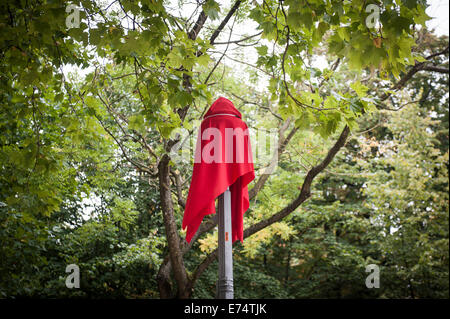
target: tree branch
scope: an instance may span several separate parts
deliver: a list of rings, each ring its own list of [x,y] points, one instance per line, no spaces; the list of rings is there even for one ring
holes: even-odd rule
[[[439,52],[432,54],[427,57],[426,58],[427,62],[416,63],[397,83],[393,85],[393,86],[389,89],[394,91],[403,88],[406,84],[417,72],[431,68],[435,68],[436,67],[431,67],[427,65],[428,61],[440,55],[441,55],[445,54],[449,52],[449,47],[448,45],[445,49]],[[380,98],[381,102],[386,100],[392,94],[388,93],[384,93]],[[440,72],[443,73],[447,73],[448,75],[448,69],[446,69],[445,68],[446,72]],[[444,69],[438,68],[438,69],[443,71]],[[432,71],[434,70],[430,70],[428,71]]]
[[[227,51],[229,47],[229,43],[228,43],[223,53],[207,76],[204,82],[204,84],[208,84],[207,83],[215,70],[223,58]],[[236,17],[233,21],[230,31],[228,40],[230,40],[233,32],[234,25],[236,21]]]
[[[253,35],[242,38],[238,40],[229,41],[223,42],[214,42],[215,45],[221,45],[230,44],[234,43],[235,44],[246,41],[262,34],[262,31],[258,33]]]
[[[298,130],[298,128],[294,126],[285,139],[283,135],[290,123],[290,119],[288,119],[282,126],[279,131],[280,140],[277,152],[273,157],[269,165],[265,170],[263,174],[259,177],[257,181],[253,187],[249,192],[249,200],[253,199],[264,186],[270,176],[272,171],[272,167],[276,161],[278,161],[280,156],[285,150],[289,142]]]
[[[196,22],[191,30],[188,34],[188,38],[192,40],[195,40],[197,37],[205,22],[207,18],[206,12],[202,11],[199,16]]]
[[[147,173],[153,176],[154,174],[148,167],[133,160],[132,160],[126,152],[124,146],[119,141],[106,126],[100,119],[97,115],[95,115],[97,119],[103,128],[114,140],[121,150],[123,154],[127,161],[137,168],[137,169]]]
[[[444,54],[449,53],[449,46],[448,46],[443,50],[438,52],[430,55],[426,57],[427,60],[431,60],[433,58]]]
[[[242,97],[235,94],[236,93],[230,92],[229,92],[232,96],[240,100],[244,103],[247,104],[252,104],[257,106],[270,112],[273,116],[282,121],[283,121],[282,117],[274,112],[273,111],[270,107],[262,105],[261,103],[253,102],[254,101],[249,101]]]
[[[176,193],[178,201],[178,203],[184,210],[186,203],[187,202],[183,199],[182,192],[182,188],[183,182],[182,182],[180,174],[179,174],[172,170],[171,172],[173,176],[175,181]]]
[[[438,73],[449,74],[449,70],[450,69],[441,67],[433,66],[426,66],[422,68],[422,70],[427,71],[436,72]]]
[[[325,158],[317,165],[311,168],[308,172],[303,183],[300,193],[297,198],[280,211],[272,216],[268,219],[257,223],[253,225],[244,231],[244,238],[252,235],[258,231],[274,223],[279,221],[288,215],[292,212],[307,199],[310,197],[311,186],[313,181],[316,176],[326,168],[338,152],[344,145],[350,131],[349,127],[345,126],[338,139],[331,149],[328,152]]]
[[[215,44],[214,42],[215,40],[226,25],[232,16],[239,7],[242,1],[241,0],[237,0],[226,16],[219,26],[214,32],[210,38],[210,40],[209,40],[211,44]]]
[[[277,213],[266,219],[255,224],[244,230],[244,238],[246,238],[282,219],[287,216],[300,206],[304,201],[310,197],[311,193],[310,191],[311,185],[315,177],[326,168],[333,159],[340,149],[344,146],[350,131],[349,127],[345,126],[338,139],[331,149],[328,152],[324,159],[317,165],[311,168],[308,172],[303,183],[300,193],[297,198]],[[217,249],[216,249],[206,257],[196,269],[193,274],[191,281],[189,285],[194,286],[195,282],[217,256]]]
[[[238,60],[226,54],[224,54],[225,57],[232,61],[246,65],[251,67],[257,70],[262,72],[271,77],[272,77],[272,74],[268,72],[267,71],[262,69],[257,66],[250,63],[244,61]],[[221,53],[223,52],[217,51],[212,51],[210,52],[217,53]]]

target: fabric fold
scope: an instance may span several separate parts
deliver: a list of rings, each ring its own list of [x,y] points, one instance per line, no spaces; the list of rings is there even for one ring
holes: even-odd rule
[[[215,208],[215,199],[230,186],[231,198],[232,242],[238,240],[243,241],[243,216],[249,205],[248,185],[254,178],[253,158],[251,148],[248,127],[242,120],[241,114],[227,98],[219,97],[211,106],[205,115],[200,128],[196,146],[193,173],[183,218],[182,228],[187,230],[186,239],[189,243],[197,231],[203,219],[207,215],[216,213]]]

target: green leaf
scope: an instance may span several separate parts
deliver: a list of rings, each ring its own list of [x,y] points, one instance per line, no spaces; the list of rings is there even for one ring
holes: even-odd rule
[[[425,6],[421,5],[418,5],[416,9],[418,14],[414,16],[414,22],[421,25],[425,28],[426,28],[426,21],[428,21],[432,19],[431,17],[426,14],[425,10]]]
[[[167,55],[169,67],[170,66],[177,68],[182,65],[184,60],[182,56],[179,55],[173,51],[172,51]]]
[[[269,48],[265,45],[263,45],[256,47],[256,49],[257,51],[260,56],[264,56],[267,55],[268,49]]]
[[[178,103],[182,106],[185,106],[191,103],[192,102],[192,98],[191,94],[185,91],[181,91],[176,94],[176,99]]]
[[[212,0],[208,0],[210,1],[205,1],[205,2],[202,7],[206,14],[211,20],[215,20],[219,18],[220,8],[219,4],[216,1]]]
[[[358,81],[355,82],[350,85],[350,86],[356,93],[361,99],[367,95],[368,87],[362,84]]]
[[[197,58],[197,63],[202,66],[206,68],[211,60],[209,56],[210,55],[204,54],[201,55],[201,56]]]
[[[101,37],[103,33],[104,32],[97,28],[93,29],[91,29],[89,35],[89,40],[90,44],[95,46],[96,45],[100,43]]]
[[[339,28],[337,31],[338,34],[341,39],[345,41],[350,41],[350,35],[348,29],[349,28]]]
[[[144,117],[141,115],[133,115],[129,117],[128,124],[129,129],[141,132],[144,130]]]
[[[414,60],[420,63],[423,62],[427,62],[428,60],[424,57],[418,54],[413,54],[413,56]]]
[[[313,123],[314,118],[311,112],[307,109],[304,109],[301,115],[295,122],[296,127],[297,127],[301,130],[306,130],[310,128],[312,121]]]
[[[298,31],[302,25],[302,17],[303,17],[301,13],[296,11],[289,11],[287,18],[288,25],[295,31]]]

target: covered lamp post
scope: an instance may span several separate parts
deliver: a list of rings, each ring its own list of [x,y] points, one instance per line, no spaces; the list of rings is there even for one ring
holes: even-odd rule
[[[195,153],[193,173],[183,219],[182,229],[187,229],[186,240],[190,242],[200,226],[204,216],[215,213],[215,199],[219,198],[218,227],[219,225],[218,240],[219,279],[217,286],[217,298],[224,299],[233,299],[233,291],[232,244],[237,240],[243,241],[243,215],[249,207],[249,198],[247,185],[255,178],[248,126],[242,120],[242,116],[230,100],[220,97],[211,106],[205,115],[199,131]]]
[[[218,256],[219,270],[216,296],[220,299],[233,299],[234,295],[233,272],[232,247],[231,236],[231,194],[228,187],[225,192],[219,196],[218,211]]]

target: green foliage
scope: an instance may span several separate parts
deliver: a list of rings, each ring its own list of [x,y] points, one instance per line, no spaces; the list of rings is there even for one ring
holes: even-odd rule
[[[357,96],[340,91],[334,91],[332,95],[320,91],[320,86],[310,80],[312,75],[326,79],[334,72],[328,68],[322,72],[308,65],[306,52],[310,54],[320,45],[327,45],[330,53],[341,59],[353,69],[378,68],[381,75],[386,76],[391,74],[397,77],[421,57],[414,56],[412,48],[415,44],[414,37],[414,25],[430,19],[425,12],[426,5],[421,1],[409,6],[398,4],[394,1],[384,1],[377,5],[380,13],[379,21],[381,25],[377,30],[369,28],[367,22],[370,12],[366,12],[367,1],[353,1],[349,2],[335,1],[285,1],[289,9],[282,8],[277,1],[269,1],[252,9],[249,17],[260,24],[265,39],[270,40],[277,39],[284,47],[280,54],[268,54],[266,45],[257,48],[259,55],[257,64],[272,72],[282,73],[283,81],[269,86],[272,99],[278,99],[281,105],[288,104],[280,113],[284,119],[293,115],[301,129],[315,123],[317,133],[326,138],[333,134],[339,122],[343,121],[353,129],[356,128],[354,119],[363,113],[372,112],[375,108],[372,100],[366,98],[367,88],[355,82],[352,86]],[[309,81],[315,93],[311,94],[308,87],[299,88],[294,86],[289,79],[296,82]],[[339,112],[340,117],[332,115],[333,119],[325,112],[330,108]],[[305,117],[305,108],[310,108],[315,117]],[[327,101],[334,96],[340,96],[337,100]],[[381,45],[376,44],[376,39],[382,39]]]
[[[236,55],[246,56],[245,46],[255,47],[256,62],[246,62],[242,68],[227,66],[208,39],[228,12],[218,2],[207,0],[198,5],[207,15],[206,24],[196,38],[189,34],[194,21],[174,12],[171,2],[122,0],[112,3],[84,0],[72,2],[80,12],[79,26],[67,26],[67,1],[4,1],[0,5],[0,297],[159,298],[157,272],[168,252],[157,175],[159,159],[166,154],[176,129],[193,130],[214,97],[231,95],[250,127],[266,130],[278,129],[289,119],[289,129],[298,128],[273,173],[245,215],[245,226],[256,224],[284,208],[297,196],[307,170],[322,159],[346,124],[353,132],[344,149],[313,184],[312,198],[291,215],[253,235],[235,248],[235,296],[241,298],[406,298],[448,298],[448,75],[433,77],[422,72],[411,80],[406,96],[390,96],[389,103],[396,106],[409,104],[396,113],[377,112],[380,92],[393,93],[387,89],[415,63],[429,61],[423,58],[448,46],[448,38],[438,39],[415,26],[428,20],[425,1],[379,1],[380,23],[375,29],[367,26],[366,1],[264,1],[264,5],[245,1],[236,13],[236,24],[256,23],[262,37],[255,46],[253,37],[243,41]],[[181,177],[181,190],[175,189],[176,175],[171,173],[175,221],[180,229],[183,209],[175,195],[186,198],[193,163],[172,163],[171,170]],[[214,231],[197,241],[185,258],[189,274],[217,244]],[[213,263],[197,281],[194,298],[214,298],[217,264]],[[381,290],[369,290],[365,287],[366,265],[373,263],[381,267]],[[81,269],[81,289],[65,288],[65,267],[74,262]],[[329,65],[321,69],[312,65],[313,57],[324,57]],[[432,62],[448,67],[448,57],[439,54]],[[266,163],[255,163],[258,178]],[[180,11],[190,4],[179,0]]]
[[[448,244],[449,203],[448,192],[448,149],[444,154],[437,147],[436,133],[429,129],[430,125],[440,122],[420,115],[418,105],[410,104],[394,115],[387,128],[392,132],[393,138],[391,143],[385,146],[385,156],[377,161],[375,166],[367,166],[365,160],[361,161],[362,168],[367,172],[376,171],[367,182],[366,194],[368,198],[366,205],[377,211],[377,221],[382,227],[381,233],[383,240],[382,252],[385,259],[386,271],[391,278],[386,284],[396,292],[405,296],[427,298],[433,297],[448,298],[448,267],[449,263]],[[408,285],[395,285],[398,281],[408,282]],[[386,293],[389,297],[396,294]]]
[[[289,298],[287,292],[283,287],[282,283],[272,276],[261,270],[261,265],[253,262],[249,264],[240,256],[235,252],[235,257],[233,265],[235,287],[234,292],[235,298],[244,299],[267,298],[271,299],[278,298]],[[195,292],[193,297],[205,299],[214,298],[216,294],[217,270],[217,264],[215,261],[198,282],[198,287]]]

